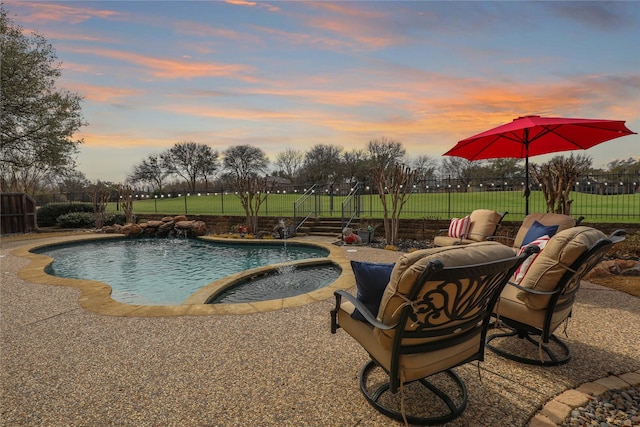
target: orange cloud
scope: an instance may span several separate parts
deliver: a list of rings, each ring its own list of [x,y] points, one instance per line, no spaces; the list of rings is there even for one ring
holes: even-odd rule
[[[103,132],[99,133],[85,132],[78,132],[75,136],[79,138],[83,138],[84,142],[83,146],[101,148],[107,147],[116,149],[121,148],[144,147],[149,147],[153,148],[170,146],[176,141],[170,141],[165,139],[149,138],[149,136],[140,136],[123,133],[109,133]]]
[[[78,53],[83,53],[106,57],[131,63],[145,68],[149,73],[155,77],[163,79],[189,78],[200,77],[231,77],[245,81],[253,81],[247,74],[251,71],[251,67],[243,65],[210,63],[190,61],[185,59],[178,60],[159,58],[122,51],[109,49],[95,49],[75,48],[74,51]]]
[[[269,4],[261,2],[259,3],[251,1],[243,0],[226,0],[225,2],[229,4],[241,6],[254,7],[260,7],[268,9],[268,10],[273,12],[281,10],[280,9],[280,8],[271,4]]]
[[[109,10],[104,10],[81,7],[71,6],[57,3],[41,2],[23,2],[25,1],[16,2],[8,1],[9,4],[13,3],[23,8],[29,8],[33,10],[33,13],[21,17],[21,21],[32,23],[53,22],[63,22],[69,24],[77,24],[96,17],[105,19],[114,17],[123,16],[121,13]]]
[[[144,91],[135,89],[128,89],[109,86],[101,86],[86,84],[74,84],[69,87],[69,89],[76,91],[86,99],[93,102],[111,104],[109,103],[121,102],[122,99],[137,96],[144,94]]]

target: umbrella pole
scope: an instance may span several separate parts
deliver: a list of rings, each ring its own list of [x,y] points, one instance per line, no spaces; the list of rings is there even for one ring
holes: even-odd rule
[[[529,141],[529,129],[525,127],[524,132],[525,156],[525,194],[524,192],[525,198],[525,216],[529,215],[529,197],[530,193],[529,182],[529,159],[528,155]]]
[[[525,167],[526,171],[525,178],[525,194],[524,192],[525,198],[525,216],[529,214],[529,197],[530,193],[529,184],[529,169],[528,154],[525,159]]]

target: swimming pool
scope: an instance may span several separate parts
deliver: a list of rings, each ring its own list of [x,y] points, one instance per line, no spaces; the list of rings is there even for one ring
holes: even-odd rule
[[[112,289],[111,299],[128,304],[153,305],[172,305],[181,304],[192,294],[205,285],[232,274],[268,265],[315,258],[325,258],[329,252],[321,247],[291,243],[285,245],[281,242],[265,243],[224,243],[195,239],[118,238],[114,239],[60,244],[33,249],[34,253],[46,255],[54,259],[53,263],[46,268],[45,273],[60,277],[95,280],[108,284]],[[301,289],[301,294],[307,290]]]

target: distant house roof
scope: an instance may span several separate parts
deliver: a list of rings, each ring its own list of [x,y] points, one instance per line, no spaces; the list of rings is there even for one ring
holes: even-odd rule
[[[277,176],[266,176],[267,180],[275,184],[281,184],[285,185],[291,184],[291,180],[289,179]]]

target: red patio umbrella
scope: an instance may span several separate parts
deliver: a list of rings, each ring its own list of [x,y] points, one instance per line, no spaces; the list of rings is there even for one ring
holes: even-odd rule
[[[624,121],[574,118],[563,118],[532,116],[526,116],[515,119],[510,123],[504,124],[460,141],[443,155],[460,157],[470,160],[492,159],[499,158],[525,158],[525,179],[526,215],[529,209],[529,181],[528,158],[532,156],[579,149],[587,149],[606,141],[635,133],[627,128]]]

